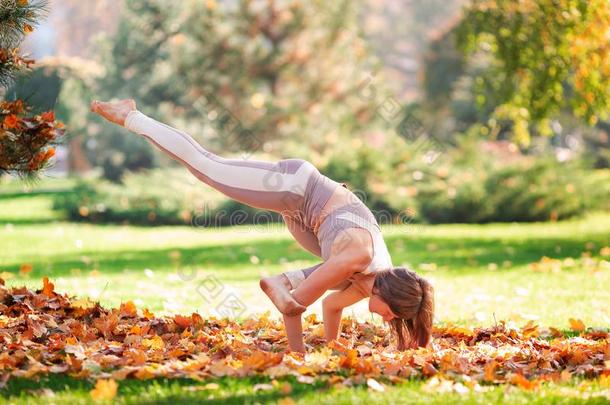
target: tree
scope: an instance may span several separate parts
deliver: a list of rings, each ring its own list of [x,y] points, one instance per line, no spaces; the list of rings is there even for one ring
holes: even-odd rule
[[[418,71],[421,71],[421,56],[428,47],[431,35],[437,35],[438,30],[446,25],[447,21],[453,18],[460,8],[467,0],[429,0],[423,1],[401,0],[366,0],[361,19],[366,36],[383,62],[383,68],[392,79],[393,94],[410,101],[420,93]],[[435,80],[443,80],[443,77],[436,77]]]
[[[9,0],[0,0],[0,80],[2,100],[0,102],[0,174],[7,173],[13,173],[28,181],[37,179],[39,173],[50,165],[50,159],[54,154],[54,145],[64,133],[62,123],[57,121],[52,110],[35,114],[32,108],[23,99],[5,100],[6,87],[12,83],[17,75],[29,70],[34,63],[32,59],[20,55],[18,45],[28,33],[33,32],[33,27],[41,17],[42,13],[47,11],[47,1]]]
[[[55,56],[66,57],[76,57],[89,58],[94,50],[92,46],[94,42],[90,40],[101,32],[115,33],[123,6],[123,0],[91,0],[87,1],[77,0],[52,0],[53,11],[49,17],[49,22],[53,27]]]
[[[360,86],[367,76],[376,72],[378,64],[362,41],[355,5],[350,2],[251,1],[223,2],[192,0],[182,2],[179,7],[162,0],[128,0],[124,4],[116,35],[99,42],[97,60],[106,67],[106,74],[97,84],[99,98],[135,98],[140,110],[185,130],[219,153],[257,152],[310,158],[323,166],[335,147],[340,147],[342,138],[354,138],[381,125],[376,109],[383,99],[366,99],[359,94]],[[143,139],[125,136],[124,131],[103,125],[103,136],[96,137],[96,160],[105,167],[106,177],[118,180],[125,169],[134,170],[156,164],[156,159],[163,159]]]
[[[172,38],[171,54],[178,76],[185,78],[191,107],[185,113],[201,118],[217,130],[212,136],[226,151],[259,150],[302,156],[304,152],[323,163],[333,143],[340,144],[342,138],[356,138],[381,124],[376,110],[382,99],[371,100],[359,95],[360,86],[368,75],[375,74],[379,66],[363,39],[358,20],[357,5],[349,1],[328,2],[318,1],[250,1],[224,2],[189,0],[183,3],[184,14],[179,17],[181,31]]]
[[[85,155],[84,144],[87,138],[88,131],[94,132],[96,124],[92,119],[88,101],[97,96],[92,94],[97,78],[103,73],[103,69],[96,63],[88,59],[62,56],[58,57],[46,57],[38,62],[29,76],[24,80],[17,80],[12,89],[18,94],[33,95],[30,99],[37,106],[48,106],[54,109],[56,116],[70,128],[70,133],[63,137],[68,148],[67,161],[70,173],[83,173],[91,170],[90,159]]]
[[[422,101],[416,105],[416,109],[421,117],[425,127],[436,137],[445,141],[453,141],[456,133],[463,133],[472,127],[488,121],[492,116],[495,109],[500,102],[492,89],[479,87],[475,88],[475,84],[480,77],[487,74],[489,67],[489,59],[487,54],[481,52],[466,59],[458,47],[457,38],[457,29],[460,23],[460,19],[455,19],[439,29],[431,39],[426,50],[423,54],[421,71]],[[502,134],[497,136],[510,136],[510,134]]]
[[[559,113],[562,108],[570,108],[575,115],[590,125],[608,117],[607,111],[610,106],[610,45],[607,35],[610,24],[610,3],[606,0],[473,0],[464,11],[464,17],[458,29],[460,47],[468,55],[484,53],[491,56],[489,67],[484,74],[476,78],[475,86],[479,94],[477,101],[481,104],[486,104],[484,93],[491,90],[499,101],[494,112],[493,126],[502,122],[512,122],[515,139],[523,145],[529,144],[532,128],[538,134],[551,135],[550,119]]]
[[[168,40],[177,32],[176,19],[177,11],[185,7],[181,2],[179,7],[164,0],[126,0],[123,5],[117,29],[112,35],[101,36],[95,44],[96,53],[95,58],[105,72],[96,82],[92,91],[94,98],[102,100],[117,98],[134,98],[138,104],[138,109],[165,122],[174,122],[175,114],[167,109],[180,105],[180,99],[186,91],[182,83],[184,82],[169,62],[168,49]],[[125,136],[124,130],[106,122],[100,122],[99,130],[89,133],[88,153],[93,163],[102,167],[105,178],[116,182],[120,182],[125,169],[134,171],[155,166],[158,159],[166,159],[154,151],[150,144],[141,137]]]

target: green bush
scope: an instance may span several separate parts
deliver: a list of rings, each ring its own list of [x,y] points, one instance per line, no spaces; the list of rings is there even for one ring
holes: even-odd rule
[[[608,176],[599,176],[596,171],[581,167],[579,162],[560,163],[551,158],[539,157],[530,157],[506,164],[496,164],[459,166],[451,167],[449,177],[442,179],[435,179],[422,184],[418,199],[422,217],[433,223],[459,222],[468,223],[559,220],[583,214],[586,210],[605,209],[610,195],[610,187],[603,187],[603,180],[608,181]]]
[[[467,222],[482,222],[493,214],[494,209],[487,195],[484,179],[479,178],[484,176],[482,172],[465,171],[461,170],[447,179],[434,179],[422,184],[418,193],[418,203],[421,216],[430,223]]]
[[[610,169],[599,169],[597,170],[589,171],[583,179],[583,185],[582,187],[586,193],[591,197],[587,199],[589,203],[588,209],[597,210],[603,210],[610,211]]]
[[[486,220],[491,221],[534,221],[555,220],[567,218],[580,214],[591,204],[590,195],[583,187],[582,178],[587,174],[574,163],[559,164],[548,159],[540,159],[530,163],[513,165],[496,171],[491,174],[486,183],[487,193],[495,208],[495,213]]]
[[[343,182],[347,183],[349,189],[357,195],[369,208],[374,213],[381,213],[381,215],[376,215],[382,223],[385,216],[382,213],[390,213],[396,216],[397,210],[387,201],[387,195],[375,189],[375,185],[386,185],[390,172],[388,162],[384,160],[384,155],[378,150],[363,146],[348,148],[340,154],[334,155],[326,165],[320,172],[338,182]]]
[[[371,209],[380,223],[404,223],[419,222],[442,223],[470,223],[558,220],[580,215],[589,210],[610,210],[610,170],[592,170],[580,161],[561,163],[550,157],[517,155],[505,160],[461,145],[459,149],[448,151],[434,165],[417,158],[410,150],[396,151],[385,156],[372,149],[354,148],[330,160],[320,171],[338,182],[346,182],[351,190]],[[250,207],[230,199],[197,179],[184,168],[167,168],[127,174],[123,178],[123,185],[100,179],[83,180],[69,193],[54,196],[54,208],[65,211],[70,220],[103,223],[124,223],[148,225],[191,225],[204,227],[274,222],[282,220],[278,214]]]

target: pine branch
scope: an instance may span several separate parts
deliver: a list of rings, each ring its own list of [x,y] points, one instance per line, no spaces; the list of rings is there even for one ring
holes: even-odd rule
[[[13,82],[16,75],[25,70],[29,69],[30,65],[34,64],[34,60],[25,58],[18,54],[18,48],[8,49],[4,49],[0,48],[0,86],[7,87]]]
[[[26,186],[34,186],[40,179],[42,170],[33,171],[17,169],[9,169],[0,167],[0,176],[4,174],[14,175]]]
[[[0,0],[0,48],[15,48],[23,39],[25,35],[33,30],[34,26],[38,26],[39,20],[48,16],[49,8],[49,4],[48,0]]]
[[[14,81],[16,75],[21,72],[28,69],[34,61],[19,55],[19,44],[27,33],[31,32],[43,14],[48,12],[48,0],[38,0],[34,1],[18,0],[0,0],[0,86],[7,87]]]
[[[40,173],[49,167],[51,158],[55,153],[55,149],[52,145],[57,143],[57,138],[64,135],[63,123],[57,122],[52,111],[31,117],[27,117],[30,107],[26,106],[23,99],[13,101],[1,101],[0,106],[0,121],[2,125],[0,129],[0,156],[2,163],[0,167],[0,174],[6,173],[15,174],[25,183],[35,183],[40,177]],[[20,56],[18,47],[24,36],[31,32],[43,14],[48,14],[48,0],[0,0],[0,85],[5,86],[11,82],[17,72],[29,69],[34,60]]]

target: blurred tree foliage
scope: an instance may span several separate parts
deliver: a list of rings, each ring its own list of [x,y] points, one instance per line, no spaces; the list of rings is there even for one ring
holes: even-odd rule
[[[479,57],[491,56],[487,68],[473,80],[477,105],[490,105],[487,97],[490,93],[495,96],[493,116],[489,123],[492,129],[506,122],[512,123],[513,136],[521,145],[529,145],[533,129],[539,135],[548,135],[552,133],[550,119],[559,113],[562,107],[568,107],[587,124],[593,125],[600,119],[606,119],[610,100],[610,60],[608,34],[610,26],[610,3],[605,0],[472,0],[457,30],[459,46],[467,55]]]
[[[87,139],[85,134],[89,131],[95,133],[96,125],[89,122],[89,110],[87,102],[93,96],[92,92],[101,73],[100,66],[89,60],[76,57],[46,57],[35,65],[30,75],[17,78],[9,90],[11,94],[20,95],[38,109],[43,110],[54,109],[56,116],[71,130],[63,137],[69,149],[68,162],[70,170],[83,171],[90,169],[89,160],[83,153],[82,143]]]
[[[61,56],[89,58],[94,50],[92,39],[101,32],[115,32],[123,6],[123,0],[62,0],[53,2],[53,12],[49,17],[49,22],[53,28],[53,40],[56,56]]]
[[[366,37],[377,54],[383,62],[383,70],[391,81],[392,89],[395,95],[407,99],[416,98],[420,90],[418,72],[422,62],[421,56],[427,48],[430,41],[430,36],[445,28],[447,22],[456,17],[456,13],[467,0],[438,0],[416,1],[394,0],[365,0],[363,9],[360,17]],[[437,78],[442,81],[442,76]]]
[[[226,150],[234,151],[264,146],[266,151],[282,150],[282,154],[302,155],[306,144],[311,153],[323,155],[330,139],[338,134],[356,137],[376,119],[374,102],[358,96],[358,87],[366,75],[379,66],[362,39],[358,22],[357,5],[345,0],[335,2],[313,1],[237,1],[234,6],[208,1],[188,0],[182,10],[187,14],[182,24],[183,30],[172,39],[177,74],[188,82],[189,96],[193,101],[195,116],[204,116],[218,130],[219,144]]]
[[[163,114],[162,103],[174,104],[179,102],[184,91],[184,82],[173,70],[169,60],[168,39],[177,32],[175,15],[178,8],[165,1],[155,0],[126,0],[117,29],[113,35],[103,35],[97,38],[96,48],[98,52],[95,58],[104,69],[104,74],[97,80],[93,97],[100,100],[131,98],[137,99],[139,109],[163,121],[170,121],[168,114]],[[87,143],[89,157],[95,165],[101,166],[105,177],[113,181],[120,181],[125,171],[153,167],[156,163],[156,154],[144,138],[133,136],[128,136],[124,129],[98,119],[100,129],[90,134],[91,138]]]
[[[191,134],[207,147],[218,148],[219,153],[256,152],[310,159],[319,165],[324,165],[345,139],[359,136],[383,125],[376,111],[380,100],[367,99],[359,94],[359,86],[368,74],[380,67],[361,37],[357,16],[357,5],[348,1],[329,3],[318,1],[249,1],[225,2],[186,0],[179,7],[160,0],[127,0],[116,35],[100,39],[98,61],[106,67],[106,75],[98,82],[96,98],[135,98],[140,110]],[[92,155],[96,163],[103,166],[106,178],[119,180],[123,171],[153,166],[158,156],[142,137],[125,136],[124,130],[103,123],[103,136],[96,136]]]

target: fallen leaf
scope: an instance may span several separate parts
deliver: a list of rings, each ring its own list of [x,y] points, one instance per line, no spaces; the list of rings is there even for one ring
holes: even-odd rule
[[[120,304],[119,312],[119,316],[126,317],[133,317],[137,316],[137,309],[133,301],[129,301]]]
[[[52,297],[54,294],[54,284],[50,282],[48,278],[44,276],[43,281],[43,285],[42,294],[47,295],[45,296]]]
[[[60,374],[111,381],[133,378],[145,380],[155,378],[190,378],[201,381],[212,376],[242,377],[260,375],[273,378],[292,374],[299,383],[312,384],[322,380],[334,388],[364,384],[375,393],[387,387],[378,380],[383,377],[386,384],[400,383],[414,378],[428,381],[422,389],[463,394],[483,389],[478,383],[511,384],[526,389],[535,389],[542,381],[569,382],[574,378],[599,379],[599,384],[606,384],[610,365],[609,332],[602,328],[586,328],[581,320],[571,319],[572,328],[581,331],[579,336],[565,335],[553,327],[539,328],[532,320],[520,329],[502,319],[487,327],[469,327],[449,324],[433,325],[431,346],[414,350],[399,351],[388,338],[388,330],[383,325],[346,318],[341,322],[341,336],[327,344],[318,343],[316,330],[323,323],[315,316],[307,316],[303,335],[309,346],[307,354],[289,351],[281,317],[272,318],[269,312],[237,322],[228,318],[204,317],[195,313],[190,315],[156,316],[146,309],[139,312],[133,303],[127,302],[116,308],[104,308],[98,303],[59,294],[47,279],[43,279],[41,289],[6,287],[0,279],[0,327],[4,336],[10,336],[10,352],[0,352],[0,367],[4,377],[35,378],[50,374]],[[284,395],[292,393],[292,386],[272,380],[270,384],[258,386],[256,390],[274,389]],[[113,384],[101,382],[95,393],[101,397]],[[199,391],[207,386],[198,386],[185,389]]]
[[[142,341],[142,345],[147,348],[153,350],[160,350],[164,349],[165,345],[164,341],[163,340],[160,336],[156,335],[153,338],[149,339],[143,339]]]
[[[98,379],[94,389],[90,391],[90,396],[95,400],[110,400],[114,399],[117,393],[118,385],[114,380],[110,379]]]
[[[509,378],[509,381],[513,384],[518,386],[526,390],[531,390],[535,389],[539,385],[538,382],[532,381],[531,381],[526,378],[521,374],[517,373],[513,373]]]
[[[24,263],[20,265],[20,267],[19,271],[22,276],[25,275],[27,275],[33,271],[33,267],[31,264],[27,263]]]
[[[585,325],[582,320],[578,319],[570,318],[569,321],[571,330],[578,332],[584,332],[586,328]]]

